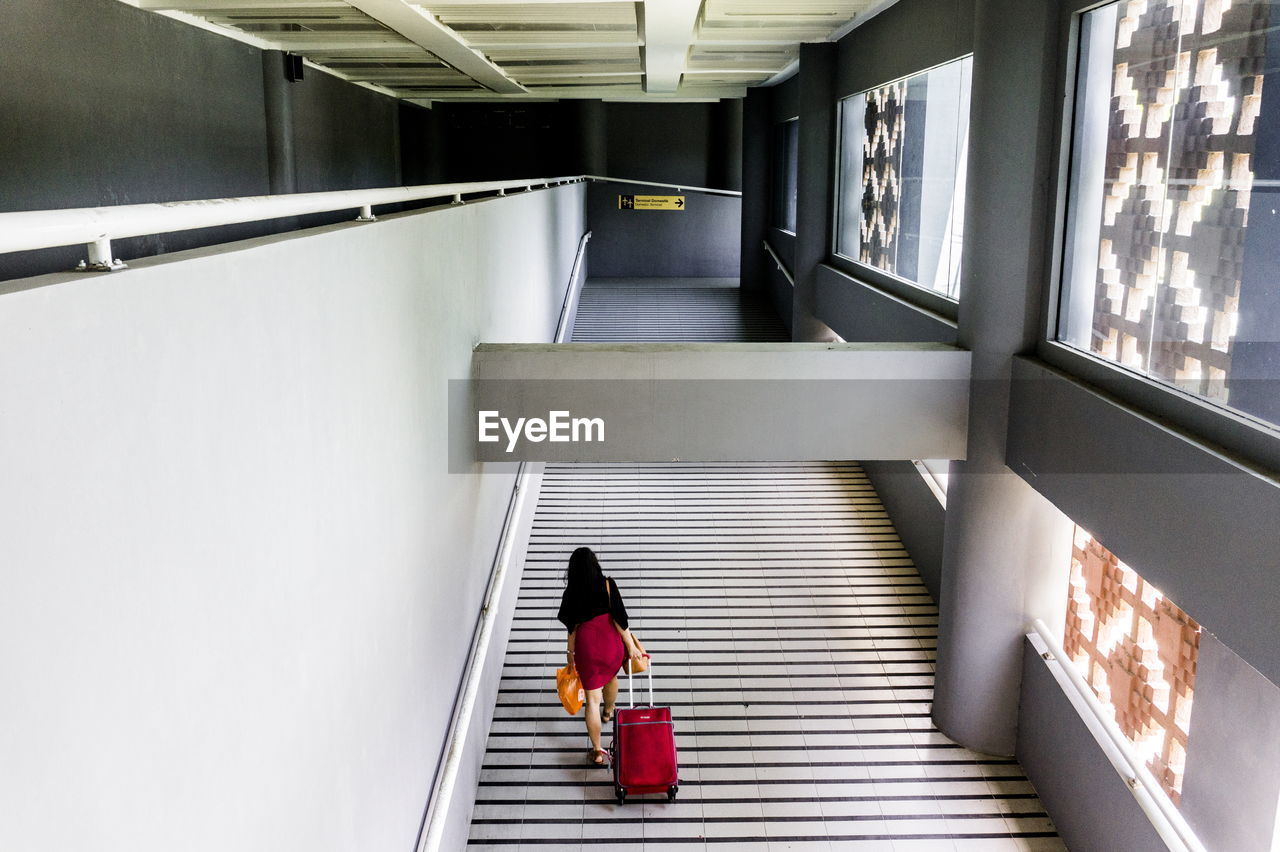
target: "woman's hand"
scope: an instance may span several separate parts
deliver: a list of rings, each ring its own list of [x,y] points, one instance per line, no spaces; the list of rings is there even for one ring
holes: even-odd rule
[[[574,668],[574,652],[570,650],[566,652],[566,660],[568,668]]]
[[[628,652],[630,659],[638,663],[643,661],[644,653],[633,643],[629,645]]]

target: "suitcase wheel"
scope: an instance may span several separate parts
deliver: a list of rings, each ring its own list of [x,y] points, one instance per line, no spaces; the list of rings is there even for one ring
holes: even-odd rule
[[[614,790],[617,803],[620,806],[624,804],[626,799],[626,790],[621,787],[616,785]]]
[[[667,791],[667,795],[668,801],[673,801],[676,797],[678,790],[678,785],[671,785]]]

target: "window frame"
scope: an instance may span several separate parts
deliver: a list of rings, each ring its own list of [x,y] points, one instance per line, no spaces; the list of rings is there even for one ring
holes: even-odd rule
[[[769,230],[775,231],[795,237],[797,232],[784,227],[776,221],[779,200],[776,196],[779,186],[778,163],[778,131],[789,125],[793,125],[796,129],[796,142],[794,151],[797,162],[797,179],[794,188],[797,198],[797,220],[796,225],[798,230],[798,201],[799,189],[798,170],[800,135],[799,125],[800,119],[799,114],[781,121],[774,122],[771,128],[770,151],[770,188],[769,211]]]
[[[952,298],[937,291],[857,260],[839,252],[839,240],[843,139],[843,108],[846,101],[882,87],[918,76],[953,63],[973,58],[974,53],[970,51],[946,60],[838,97],[834,101],[833,119],[835,123],[833,161],[831,165],[832,183],[830,233],[828,264],[852,278],[917,306],[941,315],[953,321],[958,320],[960,300],[963,296],[962,286],[960,298]],[[961,266],[963,271],[963,246]]]
[[[1122,0],[1065,0],[1062,9],[1059,70],[1055,93],[1056,109],[1048,224],[1044,300],[1036,354],[1042,361],[1106,392],[1116,398],[1244,461],[1280,472],[1280,426],[1229,408],[1058,340],[1065,289],[1064,274],[1068,258],[1066,241],[1074,149],[1073,142],[1080,60],[1082,19],[1086,13]]]

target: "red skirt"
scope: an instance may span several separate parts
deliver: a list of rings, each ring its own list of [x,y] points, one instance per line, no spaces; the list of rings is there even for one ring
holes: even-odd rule
[[[607,612],[578,625],[575,635],[574,661],[584,690],[601,689],[616,676],[626,659],[626,648]]]

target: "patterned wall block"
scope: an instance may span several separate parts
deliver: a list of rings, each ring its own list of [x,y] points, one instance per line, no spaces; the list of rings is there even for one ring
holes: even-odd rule
[[[1113,709],[1118,727],[1146,759],[1149,768],[1175,802],[1179,800],[1193,696],[1200,632],[1198,624],[1078,526],[1074,541],[1064,648],[1103,702]]]
[[[1093,350],[1103,356],[1212,399],[1228,402],[1232,344],[1238,322],[1241,268],[1253,171],[1254,129],[1260,108],[1270,4],[1267,0],[1123,0],[1116,29],[1110,129],[1106,162],[1106,185],[1093,322]]]
[[[890,272],[896,268],[900,223],[901,177],[907,91],[907,81],[899,81],[866,93],[866,131],[863,150],[863,194],[860,233],[861,242],[860,261]]]

